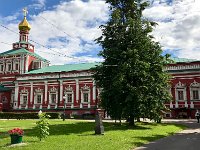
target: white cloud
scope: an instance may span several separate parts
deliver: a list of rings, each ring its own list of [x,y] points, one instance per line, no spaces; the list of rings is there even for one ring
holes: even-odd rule
[[[199,45],[200,35],[197,33],[200,33],[200,1],[198,0],[175,0],[169,5],[165,4],[167,0],[163,1],[163,3],[157,3],[153,5],[149,9],[145,10],[144,14],[146,17],[151,19],[155,21],[159,24],[156,28],[153,34],[155,35],[156,40],[160,42],[164,49],[170,49],[172,53],[175,53],[178,57],[193,58],[199,59],[200,55],[200,49]],[[176,49],[181,49],[178,51],[173,51]]]
[[[75,1],[63,2],[56,6],[51,10],[41,12],[37,15],[32,15],[29,13],[30,18],[29,22],[33,28],[30,31],[30,39],[31,39],[44,45],[50,47],[53,51],[33,43],[36,47],[36,52],[40,55],[49,60],[53,64],[62,64],[72,62],[79,62],[80,60],[89,62],[94,61],[103,61],[99,58],[92,58],[92,56],[83,56],[75,57],[76,54],[86,53],[86,54],[96,50],[100,47],[94,43],[94,39],[95,39],[101,35],[101,30],[100,32],[99,26],[108,19],[108,7],[105,3],[105,1],[99,0],[89,0],[88,2],[84,2],[80,0],[73,0]],[[13,34],[4,29],[2,30],[3,36],[0,37],[0,41],[5,40],[11,43],[18,41],[18,35]],[[0,51],[2,52],[6,50],[11,49],[11,46],[1,44]],[[7,24],[7,26],[18,32],[17,26],[16,22],[15,24]],[[62,57],[57,55],[65,55],[70,57]],[[45,1],[40,1],[40,3],[45,5]],[[47,53],[55,53],[53,55]]]
[[[46,0],[32,0],[34,1],[33,4],[32,4],[27,7],[37,9],[45,8]]]
[[[98,50],[99,46],[95,44],[93,40],[101,35],[101,31],[98,27],[108,19],[108,5],[102,0],[89,0],[87,3],[80,0],[72,0],[74,1],[62,2],[58,5],[51,7],[54,9],[41,12],[36,15],[29,13],[30,18],[29,23],[31,24],[32,28],[30,32],[30,38],[46,46],[50,46],[53,51],[35,44],[37,53],[43,57],[51,61],[52,64],[60,64],[83,61],[102,61],[102,59],[97,57],[93,58],[88,54]],[[151,7],[144,11],[144,15],[150,19],[155,20],[159,24],[153,33],[157,41],[159,41],[163,47],[163,49],[168,49],[173,53],[180,57],[191,58],[200,58],[200,45],[199,47],[200,35],[197,33],[200,33],[200,0],[175,0],[170,3],[166,3],[167,0],[155,0]],[[2,23],[14,31],[18,32],[18,23],[22,20],[15,20],[19,14],[17,11],[14,16],[0,17],[0,20],[4,20]],[[13,43],[19,40],[17,35],[0,27],[1,36],[0,37],[0,42]],[[11,45],[8,45],[0,43],[0,52],[2,52],[11,49]],[[45,7],[45,0],[37,0],[35,4],[40,4],[40,8]],[[81,53],[85,55],[76,55]],[[178,51],[174,50],[181,49]]]

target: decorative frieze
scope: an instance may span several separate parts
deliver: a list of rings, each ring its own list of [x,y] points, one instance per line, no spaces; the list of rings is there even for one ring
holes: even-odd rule
[[[172,66],[168,66],[167,65],[166,70],[170,71],[168,70],[182,70],[195,69],[199,69],[200,67],[200,65],[199,64],[196,64],[192,65],[182,65]]]

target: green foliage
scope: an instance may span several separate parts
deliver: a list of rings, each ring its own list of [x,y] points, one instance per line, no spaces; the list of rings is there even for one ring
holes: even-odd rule
[[[94,77],[99,87],[103,89],[101,93],[101,105],[108,113],[111,117],[120,120],[122,117],[129,118],[131,124],[134,124],[134,119],[140,117],[157,118],[161,110],[165,108],[164,103],[170,100],[170,96],[168,91],[169,77],[164,70],[169,58],[169,55],[162,56],[162,50],[160,44],[154,41],[151,33],[156,23],[146,19],[142,16],[142,12],[148,5],[147,1],[142,4],[140,0],[106,0],[106,2],[110,4],[110,19],[107,24],[101,26],[102,32],[102,36],[95,40],[104,48],[99,55],[103,57],[105,60],[102,64],[94,69]]]
[[[38,132],[36,133],[38,133],[37,136],[40,140],[40,141],[45,138],[47,138],[49,135],[49,120],[50,116],[45,113],[40,113],[38,114],[39,118],[39,121],[36,122],[37,126],[36,127]]]
[[[0,119],[38,119],[38,113],[34,112],[24,112],[20,113],[12,112],[1,112],[0,115]],[[60,119],[60,113],[50,112],[46,113],[46,114],[51,116],[50,119]]]

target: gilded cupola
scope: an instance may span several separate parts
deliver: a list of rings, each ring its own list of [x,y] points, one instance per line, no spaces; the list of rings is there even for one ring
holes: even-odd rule
[[[20,31],[23,30],[24,31],[28,30],[28,32],[31,28],[31,27],[26,18],[27,13],[27,9],[25,9],[27,8],[23,9],[24,15],[24,19],[20,22],[18,27]]]

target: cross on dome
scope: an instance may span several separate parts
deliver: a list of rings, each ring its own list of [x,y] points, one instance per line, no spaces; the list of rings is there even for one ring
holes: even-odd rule
[[[24,10],[22,10],[24,14],[24,16],[25,18],[28,13],[26,6],[25,8],[22,9]]]

